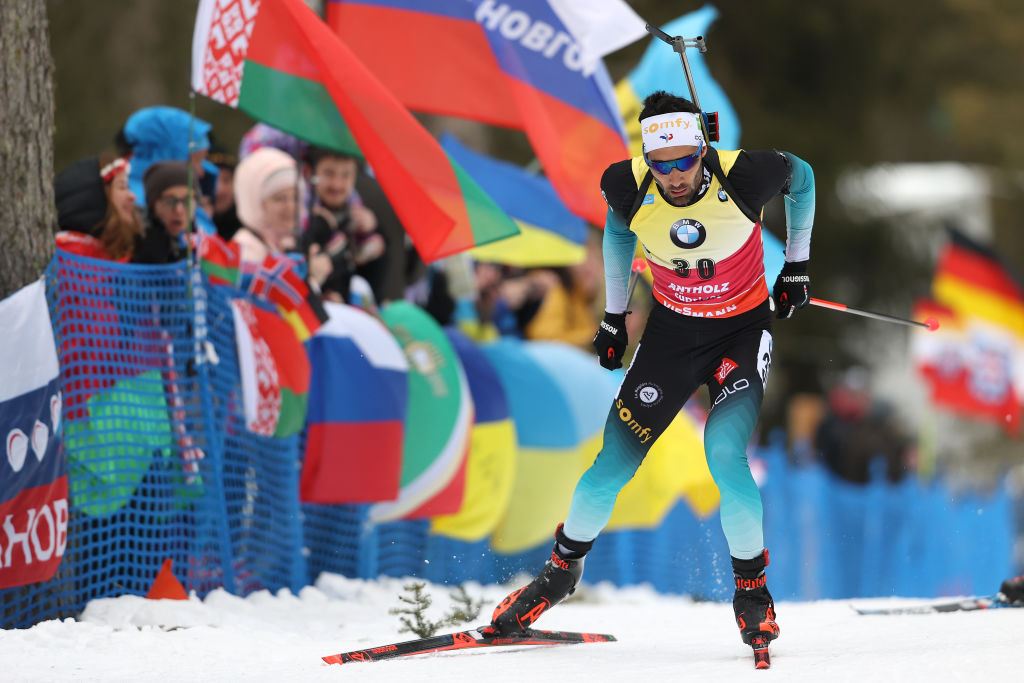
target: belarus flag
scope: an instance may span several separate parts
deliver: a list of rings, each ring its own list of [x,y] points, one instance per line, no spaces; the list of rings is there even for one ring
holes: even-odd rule
[[[246,425],[250,431],[264,436],[285,437],[298,433],[304,425],[310,380],[310,364],[304,348],[297,338],[291,326],[275,312],[266,311],[242,299],[232,299],[231,304],[233,312]]]
[[[62,403],[59,387],[59,367],[43,282],[37,281],[0,302],[0,317],[12,332],[0,338],[0,355],[4,360],[0,374],[0,429],[4,435],[5,457],[0,463],[0,589],[39,582],[52,578],[66,549],[68,516],[66,463],[58,448]]]
[[[199,5],[193,37],[192,88],[197,92],[319,146],[365,157],[421,257],[430,261],[518,233],[516,226],[465,172],[447,156],[431,135],[302,0],[202,0]]]

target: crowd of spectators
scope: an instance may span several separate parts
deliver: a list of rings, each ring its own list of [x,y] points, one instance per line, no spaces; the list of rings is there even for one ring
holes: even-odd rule
[[[132,114],[112,139],[117,154],[84,158],[59,172],[55,182],[60,248],[87,257],[143,264],[170,264],[187,258],[190,233],[214,233],[238,244],[243,263],[262,264],[268,255],[292,257],[313,291],[325,300],[351,304],[373,311],[388,301],[404,299],[419,303],[443,325],[457,325],[479,342],[507,335],[533,339],[560,340],[588,349],[601,309],[601,266],[599,238],[589,240],[586,261],[574,266],[527,269],[481,262],[463,254],[429,265],[420,259],[386,196],[362,160],[337,151],[315,147],[263,123],[254,125],[240,140],[237,155],[214,138],[210,125],[177,108],[147,107]]]

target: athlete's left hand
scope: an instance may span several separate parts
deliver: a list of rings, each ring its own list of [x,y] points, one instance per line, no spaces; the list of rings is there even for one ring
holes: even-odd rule
[[[808,304],[810,299],[809,292],[810,282],[807,273],[808,260],[797,262],[786,262],[775,282],[773,289],[773,296],[776,306],[777,318],[782,319],[791,317],[795,311],[802,308]]]

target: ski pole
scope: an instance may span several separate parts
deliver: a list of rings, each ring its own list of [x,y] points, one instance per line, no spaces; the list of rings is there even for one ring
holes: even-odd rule
[[[632,263],[630,280],[627,293],[627,309],[629,308],[635,287],[641,275],[647,268],[647,263],[645,258],[641,257],[635,257]]]
[[[866,311],[850,307],[846,305],[814,298],[810,298],[808,302],[812,305],[870,318],[897,323],[909,326],[917,326],[925,328],[932,332],[939,328],[939,323],[937,319],[930,317],[923,321],[919,321],[878,313]]]

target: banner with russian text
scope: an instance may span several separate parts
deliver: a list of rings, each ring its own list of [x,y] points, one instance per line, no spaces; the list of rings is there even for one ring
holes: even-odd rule
[[[68,493],[66,466],[59,444],[62,402],[59,384],[59,368],[43,283],[41,279],[0,302],[0,317],[14,333],[0,337],[0,356],[5,360],[0,375],[0,424],[5,440],[5,457],[0,464],[0,589],[40,582],[52,577],[61,563],[67,543]]]

